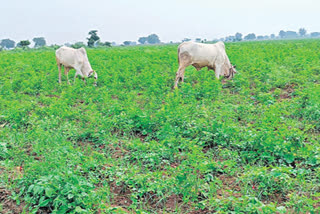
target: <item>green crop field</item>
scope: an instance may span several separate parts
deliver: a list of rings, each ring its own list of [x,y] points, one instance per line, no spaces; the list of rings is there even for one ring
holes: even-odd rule
[[[89,79],[86,85],[79,79],[69,87],[63,74],[62,85],[58,85],[58,72],[53,49],[0,52],[0,213],[215,213],[320,213],[320,40],[298,40],[294,41],[244,42],[226,44],[227,53],[232,63],[237,65],[238,72],[232,80],[216,80],[214,72],[203,69],[199,71],[192,67],[186,68],[185,83],[180,83],[177,90],[172,90],[177,66],[177,45],[122,47],[88,49],[87,53],[92,66],[99,76],[97,88],[93,86],[93,79]],[[69,76],[73,83],[73,69]]]

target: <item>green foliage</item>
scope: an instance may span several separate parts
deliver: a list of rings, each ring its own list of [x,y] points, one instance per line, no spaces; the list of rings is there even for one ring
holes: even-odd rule
[[[290,175],[293,175],[291,168],[283,167],[277,167],[269,169],[266,167],[253,168],[253,166],[250,171],[243,175],[240,179],[245,184],[244,192],[247,191],[254,195],[260,200],[265,199],[274,200],[275,197],[280,197],[282,198],[286,196],[289,190],[293,190],[294,182],[293,184],[293,179],[291,179]]]
[[[86,47],[86,45],[82,42],[76,42],[76,43],[71,45],[72,48],[78,49],[82,47]]]
[[[104,47],[102,46],[106,47],[110,47],[113,45],[109,42],[98,42],[98,46],[100,47]]]
[[[176,91],[172,89],[177,68],[177,45],[120,47],[90,49],[87,51],[91,64],[99,73],[99,85],[95,88],[89,79],[86,85],[79,81],[71,86],[57,83],[58,71],[54,57],[54,46],[28,51],[17,50],[0,52],[0,186],[12,192],[11,198],[18,204],[23,204],[29,213],[43,212],[60,213],[123,213],[127,212],[146,213],[190,213],[194,212],[213,213],[318,213],[320,182],[320,147],[319,142],[320,122],[319,54],[313,50],[320,48],[320,40],[303,40],[298,41],[279,41],[249,42],[226,44],[227,53],[232,63],[237,65],[237,73],[232,80],[217,80],[213,71],[205,69],[198,71],[191,66],[186,69],[185,80]]]
[[[20,41],[17,45],[17,47],[22,47],[24,50],[26,48],[31,44],[29,40],[24,40]]]

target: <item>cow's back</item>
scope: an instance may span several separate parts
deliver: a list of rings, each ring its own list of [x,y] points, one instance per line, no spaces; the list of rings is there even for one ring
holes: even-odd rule
[[[213,65],[217,60],[219,61],[223,61],[224,59],[224,46],[223,42],[219,42],[214,44],[207,44],[192,42],[183,42],[179,47],[179,54],[183,54],[187,53],[190,57],[190,59],[191,63],[195,63],[200,65],[201,67],[204,66],[213,66]]]
[[[86,56],[85,48],[75,49],[68,47],[63,46],[63,47],[60,48],[56,50],[56,57],[59,62],[65,66],[71,67],[75,68],[74,67],[78,66],[84,61],[84,57]]]

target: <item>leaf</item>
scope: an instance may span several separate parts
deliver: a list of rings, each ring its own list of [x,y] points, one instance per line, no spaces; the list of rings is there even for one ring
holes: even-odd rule
[[[72,194],[68,194],[67,198],[68,196],[68,199],[71,199],[75,196]]]
[[[50,198],[53,196],[54,192],[55,192],[53,188],[49,187],[48,187],[46,188],[45,189],[45,195]]]
[[[76,213],[80,213],[85,212],[87,211],[83,209],[79,206],[77,206],[75,210]]]
[[[32,190],[34,187],[34,185],[30,185],[27,192],[32,192]]]
[[[43,200],[40,204],[39,202],[39,207],[44,207],[48,205],[51,200],[52,199],[45,199],[47,200]]]
[[[35,186],[34,189],[34,194],[38,194],[42,192],[43,191],[43,187],[39,186]]]

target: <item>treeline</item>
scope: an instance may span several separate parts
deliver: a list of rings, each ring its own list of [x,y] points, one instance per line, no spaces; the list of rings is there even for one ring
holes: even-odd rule
[[[28,48],[31,43],[29,40],[22,40],[16,44],[17,43],[13,40],[9,39],[2,39],[0,42],[0,50],[3,49],[12,49],[16,47],[19,48],[24,48],[22,49]],[[46,46],[46,39],[45,41],[44,37],[36,37],[31,40],[34,42],[34,48],[36,48]]]
[[[69,46],[75,48],[85,47],[86,46],[91,47],[104,46],[111,47],[111,43],[109,42],[102,42],[101,43],[100,38],[97,34],[97,30],[93,30],[88,33],[89,37],[87,39],[87,44],[86,44],[82,42],[77,42],[74,44],[67,43],[64,45]],[[31,41],[27,40],[23,40],[19,42],[16,44],[14,40],[8,39],[2,39],[0,42],[0,50],[4,49],[8,49],[19,48],[26,49],[30,48]],[[38,48],[46,46],[46,41],[44,37],[37,37],[32,39],[33,40],[34,44],[33,48]],[[57,45],[51,45],[50,47],[56,48],[59,46]]]
[[[101,41],[97,30],[92,30],[88,32],[89,37],[85,39],[88,41],[86,43],[82,42],[77,42],[73,44],[69,43],[66,43],[63,45],[75,48],[88,47],[103,47],[120,46],[118,45],[124,46],[137,45],[137,41],[125,41],[121,44],[117,44],[114,42],[109,42],[107,41],[103,42]],[[3,39],[1,40],[0,41],[0,50],[5,49],[9,50],[7,49],[19,48],[26,49],[30,48],[31,42],[28,40],[23,40],[17,43],[13,40],[9,39]],[[141,44],[157,44],[161,43],[161,42],[158,35],[154,34],[147,35],[149,36],[139,38],[138,41]],[[38,48],[46,46],[46,41],[44,37],[36,37],[31,40],[35,43],[34,44],[33,48]],[[58,48],[58,45],[52,45],[48,47]]]
[[[219,40],[221,41],[230,42],[243,41],[243,40],[247,41],[254,40],[264,40],[283,39],[289,39],[308,38],[319,38],[320,36],[320,32],[312,32],[309,34],[308,34],[306,29],[304,28],[300,28],[298,32],[292,31],[287,31],[281,30],[278,34],[278,35],[273,34],[267,35],[256,35],[255,33],[251,33],[244,36],[240,33],[236,33],[235,35],[228,36],[224,38],[220,38]]]
[[[284,39],[307,38],[320,38],[320,32],[312,32],[308,34],[306,28],[300,28],[298,32],[292,31],[287,31],[281,30],[277,35],[273,34],[267,35],[257,35],[254,33],[250,33],[244,36],[244,35],[238,32],[234,35],[231,35],[223,38],[210,40],[198,38],[195,39],[196,42],[203,42],[201,43],[218,41],[231,42],[243,41],[262,40]],[[88,34],[90,37],[86,38],[87,42],[77,42],[73,44],[69,43],[66,43],[63,45],[75,48],[86,47],[99,47],[124,46],[130,46],[139,44],[143,45],[148,44],[157,44],[164,43],[160,41],[159,36],[155,34],[151,34],[147,36],[138,38],[138,41],[125,41],[121,44],[116,44],[115,42],[101,41],[98,35],[97,30],[91,30]],[[26,49],[30,48],[31,42],[28,40],[23,40],[17,43],[10,39],[2,39],[0,42],[0,50],[7,49],[19,48]],[[34,44],[33,48],[38,48],[43,47],[47,45],[46,41],[44,37],[36,37],[32,39]],[[184,38],[181,42],[190,41],[192,40],[188,38]],[[56,48],[60,46],[57,45],[51,45],[50,47]],[[170,43],[175,43],[171,41]]]

